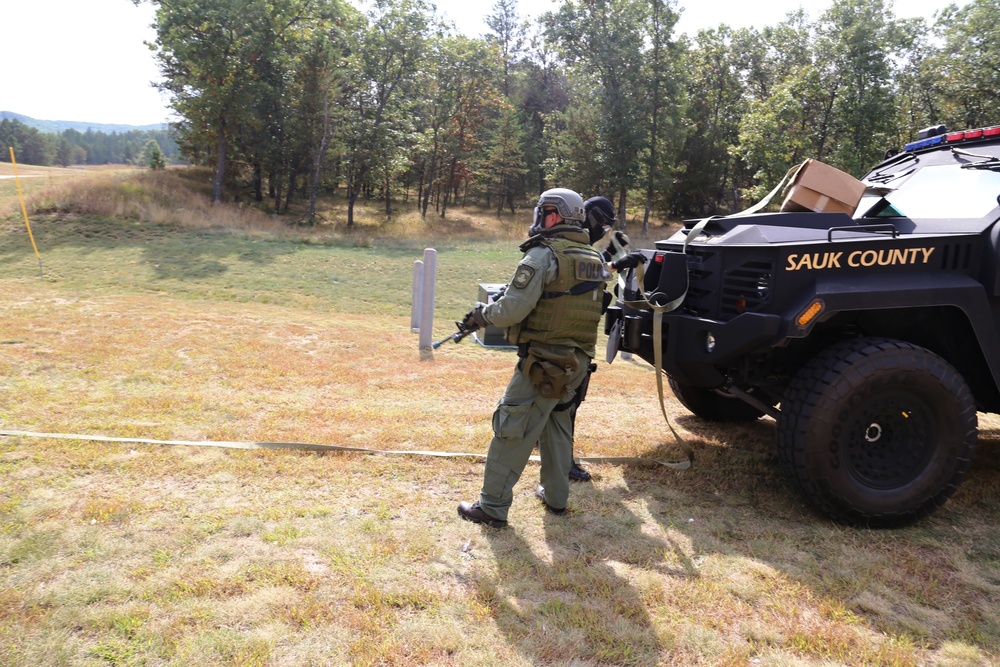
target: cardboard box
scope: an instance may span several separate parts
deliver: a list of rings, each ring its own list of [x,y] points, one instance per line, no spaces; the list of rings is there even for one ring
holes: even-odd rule
[[[839,212],[849,214],[853,214],[866,188],[862,182],[846,173],[818,161],[809,158],[786,189],[787,194],[780,210],[784,212],[789,211]]]

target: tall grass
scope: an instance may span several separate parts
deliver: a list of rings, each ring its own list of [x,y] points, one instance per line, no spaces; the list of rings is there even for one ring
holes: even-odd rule
[[[938,513],[907,529],[873,532],[831,524],[805,504],[779,471],[772,420],[720,428],[691,417],[669,396],[666,409],[697,452],[693,469],[682,473],[648,464],[590,464],[595,481],[572,486],[568,516],[549,515],[531,494],[538,468],[530,465],[516,490],[510,528],[498,532],[458,520],[456,504],[477,497],[483,466],[477,459],[156,446],[22,437],[0,437],[0,665],[539,665],[987,666],[1000,664],[1000,422],[982,414],[982,443],[968,480]],[[0,428],[184,440],[307,441],[369,448],[483,454],[490,435],[490,414],[509,377],[514,355],[467,342],[443,347],[423,362],[409,325],[408,279],[425,243],[440,247],[438,335],[476,299],[476,283],[504,281],[518,257],[515,232],[490,214],[465,213],[463,223],[400,216],[387,224],[378,207],[367,208],[356,229],[346,230],[332,201],[318,228],[292,226],[252,211],[204,205],[196,173],[87,176],[63,196],[32,194],[33,218],[47,271],[40,280],[17,212],[0,220]],[[676,456],[659,411],[650,367],[622,360],[599,368],[580,413],[576,447],[581,456]],[[146,217],[154,202],[178,217],[157,221]],[[113,206],[123,217],[100,214],[92,206]],[[224,226],[222,208],[244,221]]]
[[[28,215],[88,215],[135,221],[156,225],[176,225],[191,228],[212,228],[248,232],[256,231],[279,232],[284,225],[254,208],[231,206],[213,206],[204,193],[204,180],[212,178],[210,172],[202,169],[153,171],[132,169],[111,171],[53,171],[25,175],[21,182],[35,186],[45,181],[45,187],[36,188],[29,200]],[[11,199],[8,193],[0,213],[12,214]]]

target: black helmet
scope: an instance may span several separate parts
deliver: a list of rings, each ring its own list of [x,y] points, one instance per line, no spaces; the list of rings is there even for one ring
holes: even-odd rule
[[[590,243],[593,244],[603,238],[616,221],[615,209],[611,201],[607,197],[598,196],[587,199],[584,205],[585,213],[585,224],[590,236]]]

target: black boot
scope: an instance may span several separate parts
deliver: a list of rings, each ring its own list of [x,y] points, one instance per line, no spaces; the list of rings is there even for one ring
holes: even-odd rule
[[[592,480],[591,474],[585,470],[578,464],[574,461],[569,472],[569,479],[572,481],[582,481],[586,482]]]
[[[494,518],[487,514],[481,507],[478,501],[471,503],[464,501],[458,505],[458,513],[460,517],[466,520],[487,525],[494,528],[503,528],[507,526],[507,521]]]
[[[549,505],[545,499],[544,487],[540,485],[536,487],[535,492],[536,497],[542,501],[548,511],[556,515],[562,515],[566,513],[566,508],[556,508]]]

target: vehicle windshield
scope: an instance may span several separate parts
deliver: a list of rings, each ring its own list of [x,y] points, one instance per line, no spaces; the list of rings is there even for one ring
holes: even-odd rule
[[[892,190],[883,195],[889,205],[880,207],[874,206],[883,199],[877,195],[865,195],[858,210],[879,217],[905,217],[917,219],[952,218],[981,218],[997,207],[1000,193],[1000,172],[987,168],[975,169],[963,168],[957,164],[924,167],[883,184]]]

